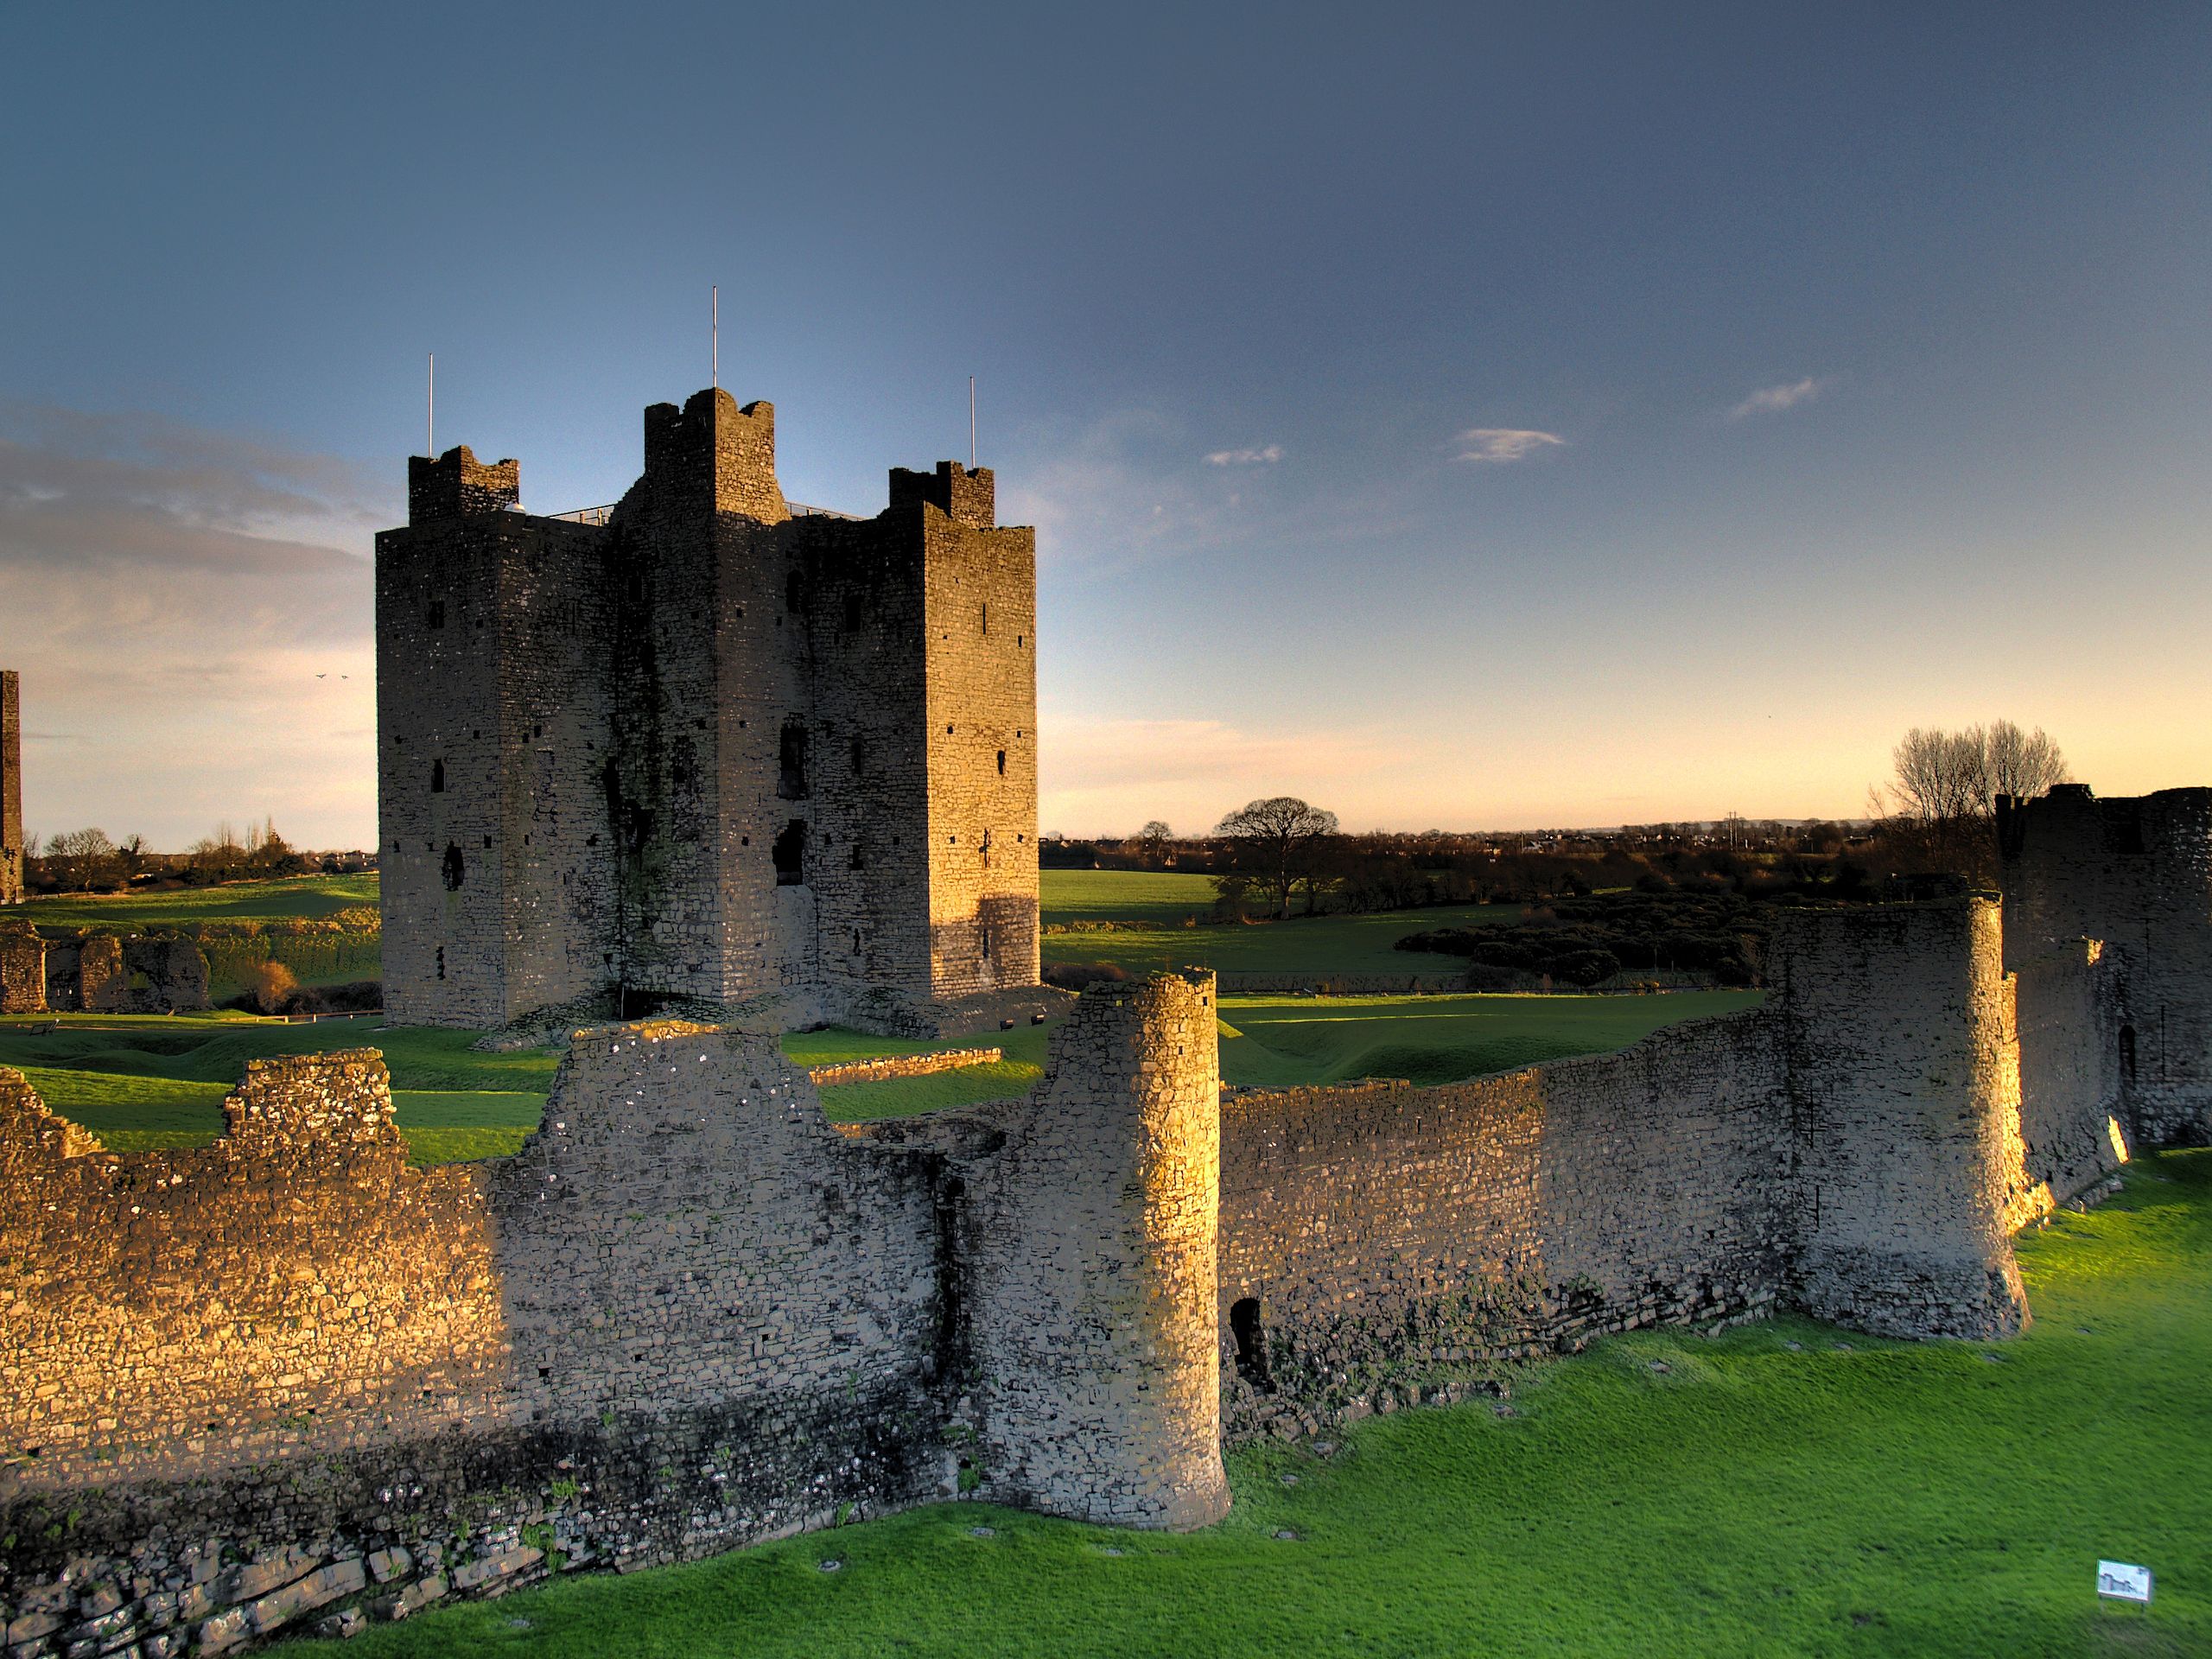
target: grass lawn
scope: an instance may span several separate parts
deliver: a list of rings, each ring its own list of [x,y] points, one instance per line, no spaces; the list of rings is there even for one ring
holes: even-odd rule
[[[1573,1055],[1610,1052],[1627,1046],[1665,1026],[1758,1006],[1758,992],[1716,990],[1641,996],[1490,995],[1314,998],[1286,996],[1222,997],[1221,1066],[1225,1081],[1246,1084],[1288,1085],[1370,1077],[1402,1077],[1420,1084],[1455,1081]]]
[[[285,1026],[218,1014],[206,1016],[48,1015],[0,1019],[0,1064],[20,1068],[49,1108],[84,1125],[116,1152],[206,1143],[221,1131],[220,1100],[241,1078],[249,1058],[367,1046],[383,1050],[394,1079],[396,1117],[418,1163],[510,1154],[538,1122],[558,1058],[549,1052],[480,1054],[470,1051],[474,1032],[382,1028],[374,1019]]]
[[[1360,1425],[1325,1459],[1306,1446],[1241,1450],[1228,1459],[1236,1508],[1223,1524],[1185,1536],[1109,1530],[969,1503],[944,1504],[656,1572],[577,1578],[372,1629],[341,1651],[389,1659],[469,1654],[822,1659],[895,1653],[1001,1659],[1203,1659],[1208,1656],[2184,1656],[2212,1650],[2212,1152],[2183,1152],[2139,1162],[2119,1199],[2021,1243],[2037,1325],[2004,1345],[1885,1343],[1792,1318],[1703,1338],[1677,1332],[1619,1337],[1526,1374],[1506,1419],[1483,1404],[1408,1413]],[[2148,1563],[2159,1576],[2150,1609],[2097,1603],[2091,1581],[2099,1556]]]
[[[1519,906],[1476,905],[1239,925],[1201,926],[1153,925],[1046,934],[1039,940],[1043,962],[1111,962],[1135,974],[1186,965],[1206,966],[1217,971],[1295,975],[1418,975],[1429,981],[1459,980],[1467,968],[1465,958],[1432,952],[1405,952],[1393,949],[1396,940],[1415,931],[1508,923],[1519,918]]]
[[[378,876],[370,873],[349,875],[319,875],[158,892],[105,895],[74,894],[30,899],[11,914],[41,926],[75,927],[99,925],[140,929],[183,926],[200,923],[294,918],[320,918],[349,908],[378,904]]]

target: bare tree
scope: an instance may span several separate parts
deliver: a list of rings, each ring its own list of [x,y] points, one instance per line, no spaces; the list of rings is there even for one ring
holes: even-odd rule
[[[1257,799],[1225,816],[1215,830],[1217,835],[1241,838],[1249,843],[1257,876],[1274,896],[1277,916],[1286,918],[1289,916],[1292,893],[1324,837],[1336,835],[1339,825],[1335,814],[1291,796]]]
[[[116,846],[105,831],[94,827],[54,836],[46,845],[45,869],[63,890],[94,891],[111,889],[118,885],[120,868]]]
[[[1168,844],[1173,841],[1173,830],[1165,821],[1155,819],[1145,823],[1138,833],[1137,839],[1141,854],[1147,861],[1157,862],[1164,858]]]
[[[2070,772],[2058,746],[2039,728],[2029,734],[2008,720],[1993,722],[1987,732],[1987,770],[1992,797],[2004,795],[2023,801],[2045,793],[2052,785],[2069,781]]]

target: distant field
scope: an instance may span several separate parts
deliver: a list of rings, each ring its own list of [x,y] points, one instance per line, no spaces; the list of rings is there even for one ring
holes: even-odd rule
[[[1046,933],[1040,943],[1043,963],[1109,962],[1132,973],[1147,973],[1188,964],[1255,974],[1418,976],[1434,982],[1459,979],[1467,966],[1464,959],[1438,953],[1396,951],[1395,941],[1414,931],[1507,922],[1518,918],[1518,906],[1467,906],[1228,925],[1183,925],[1185,918],[1207,914],[1215,898],[1211,880],[1202,875],[1136,872],[1046,870],[1040,872],[1040,908],[1046,926],[1096,920],[1116,923],[1114,930]]]
[[[371,874],[349,875],[310,875],[284,880],[116,895],[65,895],[29,899],[14,913],[39,925],[63,927],[115,926],[141,929],[187,926],[194,924],[291,918],[318,918],[349,908],[376,906],[378,901],[378,875]]]
[[[373,1019],[283,1026],[233,1015],[144,1017],[83,1015],[0,1019],[0,1064],[20,1068],[51,1109],[86,1126],[114,1151],[207,1143],[221,1130],[219,1103],[254,1058],[365,1046],[383,1050],[394,1078],[396,1116],[416,1161],[431,1162],[511,1154],[538,1121],[558,1058],[550,1052],[480,1054],[469,1051],[474,1033],[381,1028]],[[51,1034],[33,1028],[58,1024]]]
[[[1761,993],[1740,991],[1704,991],[1643,996],[1473,995],[1336,998],[1222,997],[1221,1017],[1238,1035],[1222,1037],[1221,1062],[1224,1080],[1237,1084],[1286,1086],[1371,1077],[1397,1077],[1424,1084],[1454,1081],[1575,1055],[1605,1052],[1629,1046],[1662,1027],[1758,1006]]]
[[[1110,962],[1136,974],[1192,964],[1255,974],[1419,976],[1437,983],[1459,978],[1466,965],[1459,957],[1393,950],[1395,939],[1417,931],[1509,922],[1519,915],[1516,906],[1468,906],[1236,925],[1184,925],[1185,919],[1206,914],[1215,897],[1210,879],[1195,874],[1046,870],[1040,873],[1042,919],[1048,927],[1091,921],[1116,924],[1112,931],[1049,933],[1041,940],[1044,963]],[[377,905],[378,876],[322,876],[154,893],[41,899],[25,906],[21,914],[43,926],[149,928],[327,917],[341,910]],[[238,995],[257,964],[272,955],[308,985],[380,977],[380,941],[374,933],[263,937],[203,941],[217,1001]]]

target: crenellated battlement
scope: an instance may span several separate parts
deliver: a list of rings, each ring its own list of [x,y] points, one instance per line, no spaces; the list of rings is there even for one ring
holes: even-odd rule
[[[995,475],[990,468],[966,467],[953,461],[940,461],[931,474],[895,467],[889,471],[889,507],[893,512],[923,504],[937,508],[956,522],[973,527],[989,528],[995,524]]]
[[[776,475],[775,410],[766,400],[740,406],[730,393],[716,387],[695,393],[681,408],[668,403],[650,405],[644,412],[645,489],[713,511],[736,513],[768,524],[780,523],[791,517]]]
[[[410,455],[408,463],[409,523],[414,526],[449,519],[502,511],[519,505],[519,461],[510,458],[490,463],[479,463],[469,447],[461,444],[433,459]]]

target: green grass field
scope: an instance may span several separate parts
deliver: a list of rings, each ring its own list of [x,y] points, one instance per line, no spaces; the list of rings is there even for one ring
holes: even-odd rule
[[[384,1028],[373,1019],[285,1026],[220,1014],[205,1016],[29,1016],[0,1020],[0,1064],[20,1068],[51,1109],[82,1124],[117,1152],[206,1143],[221,1131],[220,1102],[254,1058],[362,1046],[380,1048],[393,1075],[397,1119],[417,1161],[435,1162],[512,1154],[537,1122],[558,1058],[549,1052],[483,1055],[470,1051],[474,1033]]]
[[[1206,913],[1214,899],[1211,880],[1201,875],[1116,871],[1046,870],[1040,873],[1041,916],[1046,927],[1087,922],[1113,923],[1113,930],[1047,933],[1041,943],[1045,963],[1109,961],[1136,973],[1197,963],[1223,971],[1300,975],[1418,975],[1438,982],[1458,978],[1466,964],[1458,957],[1395,951],[1395,940],[1412,931],[1511,921],[1519,916],[1515,906],[1473,906],[1224,926],[1185,926],[1185,919]],[[213,923],[318,918],[378,902],[377,875],[322,876],[152,893],[33,899],[20,913],[39,925],[143,929]],[[272,951],[308,985],[378,977],[381,962],[374,936],[274,937],[204,942],[218,1000],[238,994],[256,964]]]
[[[293,918],[317,918],[349,908],[376,906],[378,901],[378,876],[372,873],[353,875],[321,875],[142,893],[51,896],[29,899],[14,914],[42,927],[110,926],[144,929],[186,926],[195,924]]]
[[[473,1655],[827,1659],[890,1654],[1002,1659],[1210,1659],[1213,1656],[2186,1656],[2212,1652],[2212,1152],[2183,1152],[2139,1163],[2120,1199],[2021,1243],[2037,1324],[2007,1344],[1887,1343],[1789,1318],[1704,1338],[1675,1331],[1614,1338],[1525,1374],[1508,1418],[1480,1405],[1405,1413],[1359,1426],[1325,1459],[1306,1446],[1240,1450],[1228,1459],[1236,1507],[1220,1525],[1184,1536],[1105,1529],[970,1503],[943,1504],[654,1573],[578,1577],[374,1629],[341,1650],[379,1659]],[[2098,1603],[2092,1576],[2100,1556],[2150,1564],[2158,1579],[2150,1609]]]
[[[1717,990],[1643,996],[1531,995],[1461,995],[1323,998],[1281,996],[1221,998],[1223,1077],[1230,1083],[1284,1086],[1370,1077],[1401,1077],[1422,1084],[1450,1082],[1561,1058],[1618,1050],[1666,1026],[1758,1006],[1760,993]]]
[[[537,1122],[557,1059],[550,1052],[477,1054],[471,1033],[384,1028],[374,1020],[285,1026],[229,1015],[166,1017],[29,1016],[0,1020],[0,1063],[22,1068],[50,1108],[82,1123],[117,1151],[204,1143],[220,1131],[219,1102],[253,1057],[358,1046],[383,1049],[393,1075],[397,1121],[421,1162],[511,1154]],[[1629,1045],[1662,1026],[1756,1005],[1758,993],[1715,991],[1643,997],[1459,995],[1344,998],[1224,997],[1221,1064],[1227,1082],[1274,1087],[1389,1076],[1430,1084]],[[935,1049],[995,1045],[1005,1052],[1001,1062],[916,1078],[839,1085],[821,1091],[825,1112],[835,1121],[861,1121],[922,1113],[1027,1094],[1044,1073],[1050,1027],[1025,1026],[923,1043],[836,1029],[786,1035],[785,1053],[801,1066]]]

